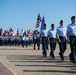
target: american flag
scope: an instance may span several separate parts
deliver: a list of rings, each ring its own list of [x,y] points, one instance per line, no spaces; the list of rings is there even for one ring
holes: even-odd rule
[[[41,19],[40,14],[38,14],[36,25],[35,29],[36,28],[38,28],[40,24],[41,21],[42,23],[42,17]]]

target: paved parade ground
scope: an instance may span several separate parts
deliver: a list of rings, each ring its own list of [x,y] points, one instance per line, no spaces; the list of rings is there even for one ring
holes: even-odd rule
[[[50,56],[49,58],[50,50],[47,50],[48,55],[47,57],[43,57],[42,54],[42,50],[33,50],[33,49],[32,45],[31,47],[27,47],[26,49],[26,47],[22,48],[21,46],[0,46],[0,75],[76,75],[76,63],[72,63],[69,61],[69,57],[68,56],[70,52],[69,47],[67,49],[64,55],[65,55],[65,60],[66,61],[62,62],[58,54],[59,53],[59,49],[57,46],[57,49],[55,51],[55,59],[52,59]]]

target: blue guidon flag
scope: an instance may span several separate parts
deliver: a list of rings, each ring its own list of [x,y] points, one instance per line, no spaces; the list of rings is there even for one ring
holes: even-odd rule
[[[44,15],[42,21],[40,31],[44,30],[45,19]]]

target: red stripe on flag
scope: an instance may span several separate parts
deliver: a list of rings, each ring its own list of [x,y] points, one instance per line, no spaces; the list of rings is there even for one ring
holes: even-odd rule
[[[42,23],[42,19],[39,15],[39,18],[36,23],[36,27],[34,28],[37,28],[41,25],[39,25],[41,21]]]

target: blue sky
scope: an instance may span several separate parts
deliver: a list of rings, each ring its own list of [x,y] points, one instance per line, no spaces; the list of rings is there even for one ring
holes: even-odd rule
[[[50,26],[53,22],[55,24],[55,28],[57,28],[59,25],[59,21],[62,19],[64,21],[64,25],[66,26],[71,22],[70,20],[71,16],[75,15],[76,17],[76,0],[0,0],[0,28],[3,27],[5,29],[7,29],[11,27],[14,29],[18,29],[16,28],[23,29],[21,28],[27,29],[31,29],[31,30],[35,29],[36,22],[38,13],[40,13],[40,14],[42,18],[44,14],[45,17],[45,19],[47,26],[47,28],[50,29]]]

